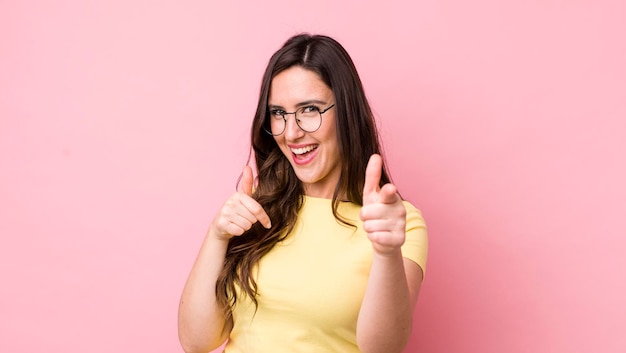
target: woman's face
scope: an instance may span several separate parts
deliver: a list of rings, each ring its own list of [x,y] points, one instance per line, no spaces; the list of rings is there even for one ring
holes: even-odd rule
[[[312,197],[331,198],[341,173],[341,162],[339,154],[337,134],[335,124],[335,107],[323,112],[321,125],[316,132],[305,132],[296,123],[294,114],[285,115],[287,120],[284,132],[274,138],[279,147],[290,163],[300,181],[304,184],[305,194]],[[294,66],[281,72],[272,79],[268,102],[268,110],[275,111],[294,112],[300,108],[313,106],[322,111],[335,104],[333,92],[321,79],[316,73],[298,66]]]

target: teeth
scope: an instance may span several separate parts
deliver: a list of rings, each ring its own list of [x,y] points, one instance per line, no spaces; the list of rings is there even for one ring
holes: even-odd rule
[[[294,154],[299,155],[312,151],[317,146],[311,145],[300,148],[292,148],[291,150]]]

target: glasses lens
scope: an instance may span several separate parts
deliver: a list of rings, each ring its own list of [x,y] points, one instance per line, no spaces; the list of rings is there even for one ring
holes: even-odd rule
[[[307,132],[314,132],[318,130],[321,125],[322,117],[319,110],[315,107],[301,107],[296,113],[296,121],[301,129]]]
[[[300,129],[306,132],[315,132],[320,128],[322,121],[322,113],[317,106],[307,106],[299,109],[295,112],[295,116],[295,120]],[[288,114],[294,114],[294,113],[288,113],[276,111],[270,111],[262,128],[269,134],[275,136],[281,135],[285,131]]]
[[[262,128],[269,134],[275,136],[282,134],[285,128],[285,120],[282,115],[278,114],[273,114],[270,112],[267,117],[265,122]]]

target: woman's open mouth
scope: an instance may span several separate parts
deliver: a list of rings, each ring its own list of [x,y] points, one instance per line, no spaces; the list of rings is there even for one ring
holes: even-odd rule
[[[295,148],[290,148],[295,163],[300,165],[309,163],[315,156],[317,149],[319,145],[315,144],[313,145],[308,145],[303,147]]]

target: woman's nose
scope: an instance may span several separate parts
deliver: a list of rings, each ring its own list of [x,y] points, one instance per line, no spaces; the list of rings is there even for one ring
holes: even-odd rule
[[[286,124],[285,129],[285,137],[290,140],[296,139],[303,136],[304,135],[304,131],[299,127],[297,123],[295,114],[290,114],[285,116],[286,119],[285,124]]]

